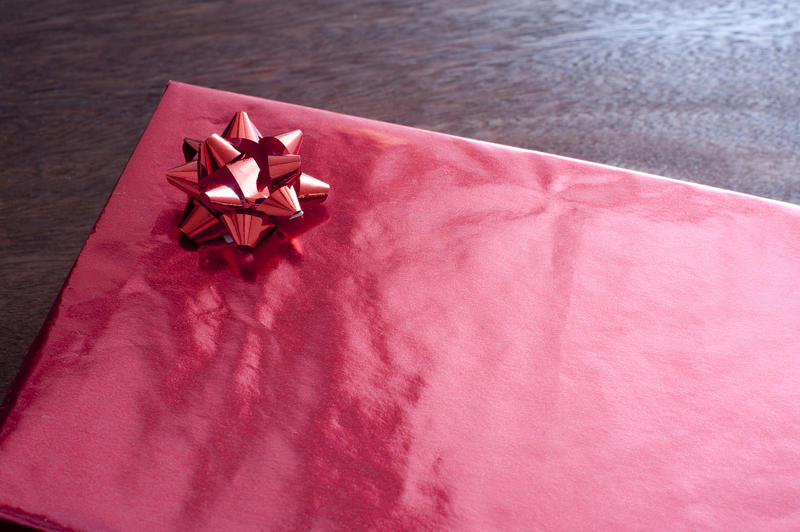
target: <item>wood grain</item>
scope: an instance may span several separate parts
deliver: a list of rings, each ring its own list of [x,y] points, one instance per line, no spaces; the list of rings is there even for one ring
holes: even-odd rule
[[[2,193],[0,200],[1,319],[0,390],[6,390],[169,79],[193,83],[460,135],[520,146],[686,179],[800,204],[800,164],[798,110],[800,59],[800,20],[790,2],[752,1],[648,1],[610,0],[530,2],[521,0],[404,2],[299,0],[289,3],[247,2],[140,2],[112,5],[97,1],[4,1],[0,38],[0,122]]]

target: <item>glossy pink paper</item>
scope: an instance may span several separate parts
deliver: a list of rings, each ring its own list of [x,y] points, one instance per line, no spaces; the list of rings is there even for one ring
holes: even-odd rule
[[[129,162],[28,358],[0,432],[0,516],[52,530],[416,530],[736,529],[789,530],[800,528],[800,208],[789,205],[563,158],[172,82]],[[181,139],[219,131],[240,108],[267,134],[303,128],[303,169],[331,184],[331,197],[292,239],[270,240],[251,254],[226,246],[180,247],[177,226],[186,196],[165,181],[164,171],[181,163]]]

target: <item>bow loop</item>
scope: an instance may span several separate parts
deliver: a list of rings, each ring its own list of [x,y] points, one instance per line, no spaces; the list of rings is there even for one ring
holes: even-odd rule
[[[184,139],[183,150],[186,162],[167,171],[167,181],[188,194],[190,201],[179,227],[190,238],[198,243],[226,235],[239,246],[254,247],[274,232],[285,222],[303,216],[303,208],[320,203],[326,199],[330,188],[328,184],[302,172],[299,152],[303,134],[299,129],[269,137],[263,137],[244,111],[238,111],[220,136],[214,133],[204,140]]]

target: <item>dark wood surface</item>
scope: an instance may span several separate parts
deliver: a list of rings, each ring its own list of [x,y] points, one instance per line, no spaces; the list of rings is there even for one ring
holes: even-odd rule
[[[3,1],[0,22],[0,138],[2,185],[0,220],[1,299],[0,394],[9,385],[169,79],[173,79],[444,132],[547,151],[723,187],[800,204],[800,79],[800,12],[795,4],[762,0],[729,2],[696,0],[656,1],[611,0],[530,2],[521,0],[382,2],[374,1],[214,2],[192,1],[171,4],[147,1],[105,7],[106,2]]]

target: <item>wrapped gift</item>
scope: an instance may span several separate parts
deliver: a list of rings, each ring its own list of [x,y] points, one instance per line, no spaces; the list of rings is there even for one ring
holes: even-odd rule
[[[5,402],[0,430],[0,517],[48,530],[299,530],[800,529],[800,210],[796,206],[597,164],[171,82],[89,238]],[[302,172],[330,185],[328,201],[274,219],[256,212],[283,185],[298,188],[262,164],[237,182],[255,194],[243,212],[274,226],[244,246],[229,223],[200,239],[187,222],[187,194],[164,177],[168,170],[196,160],[191,140],[217,135],[239,151],[209,167],[214,171],[250,153],[226,127],[239,110],[267,138],[300,129],[306,135],[295,155],[286,143],[269,157],[302,157]],[[191,200],[206,208],[212,181]],[[214,226],[229,212],[224,205],[208,218]]]

